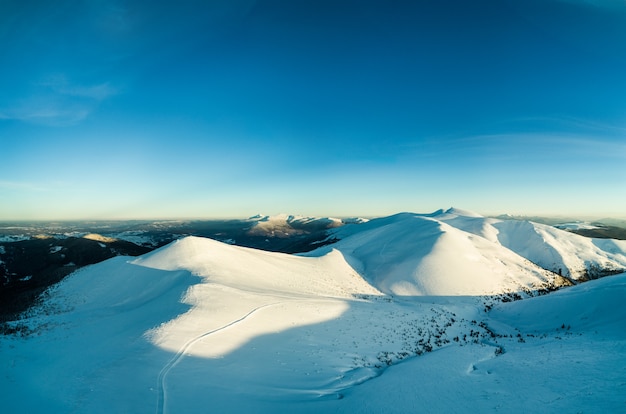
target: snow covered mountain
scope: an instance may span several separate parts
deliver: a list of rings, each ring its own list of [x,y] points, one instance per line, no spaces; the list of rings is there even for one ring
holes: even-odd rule
[[[527,221],[513,220],[502,220],[482,217],[474,214],[467,214],[460,210],[452,209],[434,216],[434,218],[466,232],[478,235],[494,243],[500,244],[545,269],[558,273],[559,272],[575,281],[582,281],[597,278],[605,275],[623,272],[626,268],[626,241],[620,240],[588,238],[559,229],[552,226]]]
[[[568,284],[566,280],[551,272],[545,270],[505,247],[486,238],[457,228],[440,219],[440,215],[430,216],[406,213],[369,221],[364,225],[342,227],[335,234],[341,241],[309,253],[316,256],[335,249],[341,251],[351,265],[371,283],[386,294],[408,296],[489,295],[507,293],[520,293],[545,289],[550,289]],[[451,213],[442,217],[448,218]]]
[[[617,270],[626,267],[626,244],[617,241],[588,239],[534,223],[491,219],[453,209],[429,214],[408,213],[337,227],[332,234],[340,241],[299,256],[234,246],[206,238],[188,237],[137,258],[119,257],[79,270],[52,289],[45,304],[12,327],[23,336],[0,336],[0,392],[6,412],[65,413],[104,413],[305,412],[363,413],[382,412],[491,412],[618,411],[626,407],[626,371],[619,369],[626,361],[626,315],[619,311],[626,289],[626,274],[594,280],[539,297],[527,298],[572,282],[558,275],[557,265],[570,279],[581,280],[593,269]],[[509,303],[497,302],[523,297],[528,299]]]
[[[268,216],[259,214],[248,219],[248,221],[252,222],[252,226],[248,232],[251,235],[259,235],[271,237],[289,237],[298,234],[335,228],[346,224],[367,222],[367,219],[361,218],[346,218],[342,219],[330,217],[309,217],[294,215],[281,214],[272,216]]]

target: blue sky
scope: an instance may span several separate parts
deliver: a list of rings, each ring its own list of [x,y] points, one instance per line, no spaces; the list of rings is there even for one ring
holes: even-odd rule
[[[427,212],[453,206],[484,213],[626,216],[626,3],[622,1],[491,0],[465,1],[186,1],[158,2],[97,0],[7,1],[0,6],[0,219],[70,219],[244,217],[257,213],[350,216],[377,216],[403,211]]]

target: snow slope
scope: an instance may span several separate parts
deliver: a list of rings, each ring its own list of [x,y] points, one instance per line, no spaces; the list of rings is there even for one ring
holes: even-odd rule
[[[626,295],[626,273],[592,281],[543,296],[502,304],[485,316],[485,321],[495,335],[482,340],[482,345],[448,347],[392,367],[380,378],[363,384],[347,391],[339,412],[366,413],[398,413],[409,412],[432,413],[450,412],[463,413],[529,413],[621,413],[626,411],[626,314],[623,299]],[[496,357],[492,346],[500,347],[502,351]]]
[[[325,254],[332,249],[341,251],[354,268],[358,270],[367,280],[384,293],[403,296],[489,295],[511,292],[521,292],[563,285],[564,281],[503,246],[482,235],[460,229],[438,219],[439,215],[431,216],[404,213],[393,216],[372,220],[363,225],[342,227],[334,234],[342,240],[332,245],[323,247],[307,255],[313,256]],[[470,223],[481,218],[462,216]]]
[[[187,237],[139,258],[119,257],[85,268],[68,277],[51,292],[44,305],[19,323],[32,330],[26,337],[0,337],[0,390],[3,412],[60,413],[195,413],[218,412],[274,413],[475,412],[618,412],[626,407],[626,341],[623,306],[626,275],[608,277],[546,295],[495,307],[490,313],[485,313],[485,295],[523,291],[558,279],[505,246],[498,237],[503,226],[472,214],[455,210],[427,215],[402,214],[338,228],[339,242],[300,257],[233,246],[208,239]],[[607,240],[603,252],[619,255],[621,245]],[[555,244],[564,243],[556,232]]]
[[[500,244],[545,269],[555,272],[561,270],[562,274],[578,281],[601,276],[608,273],[617,273],[626,270],[626,241],[620,240],[588,238],[547,225],[527,221],[515,220],[504,220],[482,217],[478,215],[454,209],[434,215],[434,218],[461,230],[480,236],[492,242]]]
[[[204,412],[200,400],[213,405],[219,411],[229,411],[234,403],[245,412],[253,407],[270,405],[282,400],[298,403],[336,397],[346,388],[379,375],[384,366],[446,344],[430,337],[455,334],[460,329],[449,312],[418,303],[408,308],[385,297],[363,280],[336,250],[319,257],[299,257],[238,247],[190,236],[138,259],[116,258],[84,269],[63,281],[51,295],[46,307],[26,321],[36,333],[25,339],[3,339],[0,344],[6,356],[0,389],[13,390],[4,399],[6,407],[34,412]],[[198,395],[198,389],[211,390]],[[40,398],[27,398],[32,392]],[[122,396],[111,401],[111,395]]]
[[[517,331],[527,334],[533,334],[538,336],[559,331],[567,335],[578,335],[584,332],[589,332],[607,338],[613,337],[626,340],[626,307],[622,304],[626,296],[626,273],[575,286],[556,292],[548,296],[534,298],[528,300],[498,305],[491,313],[491,318],[513,326]]]

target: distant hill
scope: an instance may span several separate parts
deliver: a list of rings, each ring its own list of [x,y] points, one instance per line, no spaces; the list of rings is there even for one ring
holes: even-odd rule
[[[626,220],[610,218],[587,220],[581,220],[576,218],[566,217],[521,216],[501,215],[493,218],[508,220],[531,221],[537,223],[546,224],[572,232],[586,237],[599,238],[606,238],[622,240],[626,240]]]

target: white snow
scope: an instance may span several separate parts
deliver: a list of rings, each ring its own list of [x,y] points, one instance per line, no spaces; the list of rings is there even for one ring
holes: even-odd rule
[[[286,255],[233,246],[208,239],[187,237],[139,258],[119,257],[81,269],[60,283],[43,306],[21,321],[33,331],[28,337],[0,337],[0,392],[4,411],[43,413],[158,413],[253,412],[261,413],[552,412],[621,412],[626,406],[626,316],[622,302],[626,289],[626,274],[602,278],[543,296],[499,305],[485,314],[485,303],[494,304],[489,294],[520,293],[559,279],[519,254],[518,250],[535,259],[550,256],[564,262],[616,263],[625,250],[622,242],[590,240],[590,245],[566,232],[484,218],[457,209],[423,215],[407,213],[340,227],[334,231],[341,241],[305,255]],[[556,255],[539,255],[550,245]]]
[[[313,229],[328,229],[338,227],[344,224],[341,219],[329,217],[310,217],[294,215],[281,214],[270,216],[258,214],[248,219],[253,224],[248,232],[250,235],[280,237],[288,237],[292,235],[302,234]]]
[[[2,235],[4,236],[0,236],[0,242],[14,242],[28,240],[31,238],[29,235]]]
[[[561,330],[566,334],[577,334],[587,332],[606,337],[618,337],[626,340],[626,308],[622,303],[626,295],[626,273],[582,284],[556,292],[550,295],[512,303],[503,304],[495,308],[491,315],[492,319],[504,321],[522,332],[540,335]]]
[[[100,234],[91,233],[83,236],[84,239],[87,239],[100,242],[107,243],[115,242],[117,240],[116,239],[100,235]]]
[[[61,251],[64,248],[61,246],[51,246],[49,252],[51,254],[53,254]]]
[[[584,280],[588,273],[592,278],[596,277],[600,269],[609,270],[617,272],[626,270],[626,241],[588,238],[546,225],[527,221],[511,220],[502,220],[482,217],[475,215],[462,215],[455,211],[449,211],[433,217],[459,229],[482,237],[494,243],[500,244],[545,269],[557,272],[561,269],[563,275],[568,276],[575,280]]]
[[[122,232],[109,234],[109,238],[110,237],[117,240],[122,240],[130,242],[138,245],[149,246],[155,246],[159,243],[153,239],[147,231],[140,231],[130,230]]]
[[[444,221],[422,215],[404,213],[394,216],[372,220],[365,224],[343,227],[335,233],[342,241],[309,253],[313,255],[323,254],[332,249],[337,249],[345,255],[349,263],[363,275],[367,280],[384,293],[405,296],[424,295],[428,296],[471,295],[483,295],[519,291],[521,287],[536,289],[547,283],[558,283],[553,276],[498,243],[451,226]]]
[[[570,222],[568,223],[562,223],[554,226],[554,227],[565,230],[583,230],[598,229],[599,227],[588,222]]]

